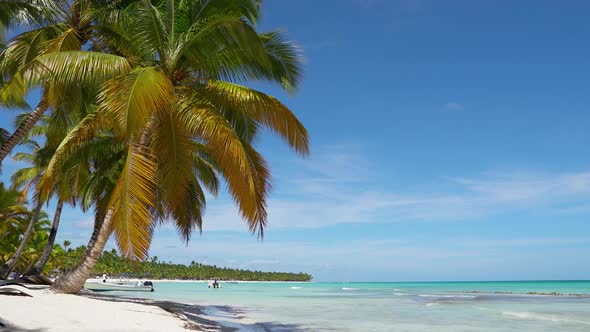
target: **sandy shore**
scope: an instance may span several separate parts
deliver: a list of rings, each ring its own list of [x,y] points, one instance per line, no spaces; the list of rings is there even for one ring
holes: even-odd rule
[[[117,301],[107,298],[57,294],[47,289],[41,290],[21,289],[33,296],[31,297],[0,295],[0,331],[41,331],[46,332],[79,331],[89,332],[96,331],[162,331],[171,332],[193,330],[209,331],[218,329],[201,326],[165,310],[161,307],[126,301]],[[8,327],[1,328],[2,324]]]

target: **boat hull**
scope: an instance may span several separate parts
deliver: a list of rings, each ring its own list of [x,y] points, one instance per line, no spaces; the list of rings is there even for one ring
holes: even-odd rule
[[[86,289],[91,290],[95,292],[120,291],[124,291],[147,292],[154,292],[153,286],[145,286],[141,285],[139,286],[134,284],[116,283],[112,283],[88,282],[84,285]]]

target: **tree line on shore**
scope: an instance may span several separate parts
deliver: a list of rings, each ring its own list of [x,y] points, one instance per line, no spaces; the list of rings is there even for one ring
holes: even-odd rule
[[[116,250],[112,249],[111,251],[105,251],[94,267],[93,273],[97,275],[101,275],[105,273],[112,276],[126,276],[151,279],[156,279],[207,280],[215,278],[225,280],[252,281],[311,281],[312,275],[305,273],[273,272],[254,271],[250,270],[229,268],[203,264],[193,261],[188,265],[160,261],[156,255],[143,262],[132,261],[119,256]],[[66,262],[77,262],[86,248],[82,246],[67,252]],[[66,269],[72,265],[65,265]]]
[[[14,130],[0,128],[0,168],[8,155],[29,165],[13,173],[0,214],[0,280],[16,270],[34,277],[58,265],[59,247],[55,243],[63,206],[68,205],[94,212],[93,232],[81,256],[51,287],[57,292],[78,293],[98,263],[108,239],[114,236],[121,256],[139,262],[147,260],[155,225],[167,223],[175,227],[185,243],[194,232],[202,230],[207,192],[215,198],[224,182],[250,232],[262,238],[268,220],[267,203],[271,185],[270,167],[256,147],[263,129],[276,134],[299,156],[309,155],[309,140],[307,130],[291,110],[274,97],[246,86],[255,80],[274,84],[292,95],[301,82],[303,70],[301,50],[280,31],[258,32],[262,0],[219,0],[197,1],[158,0],[0,0],[0,107],[25,110],[14,119]],[[50,222],[42,207],[52,201],[58,206]]]

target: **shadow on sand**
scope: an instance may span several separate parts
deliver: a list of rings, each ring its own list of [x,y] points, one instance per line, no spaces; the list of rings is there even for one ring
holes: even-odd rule
[[[231,332],[243,330],[250,331],[273,332],[310,332],[313,330],[294,324],[286,324],[275,322],[257,322],[253,323],[247,322],[234,322],[245,318],[244,311],[234,307],[228,306],[206,306],[194,305],[165,301],[114,296],[99,294],[85,294],[85,296],[100,300],[118,302],[130,302],[157,306],[169,312],[174,314],[187,322],[185,327],[190,330],[213,332]]]
[[[11,325],[5,321],[0,317],[0,332],[43,332],[44,330],[40,329],[28,330],[30,329],[25,329],[17,327]]]

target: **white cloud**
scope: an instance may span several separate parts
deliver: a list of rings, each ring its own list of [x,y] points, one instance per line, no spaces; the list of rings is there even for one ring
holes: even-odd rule
[[[531,266],[549,269],[553,266],[561,266],[559,259],[562,255],[573,255],[582,259],[583,253],[574,250],[576,245],[589,242],[590,238],[576,237],[554,237],[494,238],[479,240],[449,238],[426,242],[405,238],[342,240],[336,240],[328,242],[294,241],[270,241],[260,242],[243,239],[235,239],[230,243],[209,237],[201,240],[191,242],[188,247],[180,251],[176,249],[167,249],[168,244],[176,240],[168,238],[155,241],[152,249],[161,259],[187,263],[191,260],[238,268],[299,272],[303,271],[310,272],[320,280],[341,280],[346,277],[352,280],[368,280],[365,271],[371,271],[370,278],[382,274],[379,278],[384,280],[431,279],[434,274],[439,278],[452,280],[457,278],[486,279],[498,277],[496,269],[500,266],[507,266],[516,274],[503,274],[504,278],[516,277],[529,278],[535,275]],[[539,252],[548,246],[552,248],[543,255],[549,259],[539,259]],[[530,265],[523,265],[522,260],[528,261]],[[560,276],[573,272],[564,271]]]
[[[555,173],[523,172],[485,173],[475,177],[443,177],[433,182],[432,189],[416,189],[410,186],[397,186],[391,189],[377,183],[378,174],[386,172],[371,164],[354,146],[341,146],[321,149],[315,159],[294,162],[295,170],[279,174],[275,190],[269,200],[269,229],[304,228],[316,228],[348,223],[392,223],[410,221],[422,221],[469,220],[509,212],[528,210],[546,214],[562,214],[590,208],[587,203],[590,198],[590,172]],[[219,230],[246,230],[233,203],[226,196],[217,201],[210,199],[205,221],[204,231]]]

